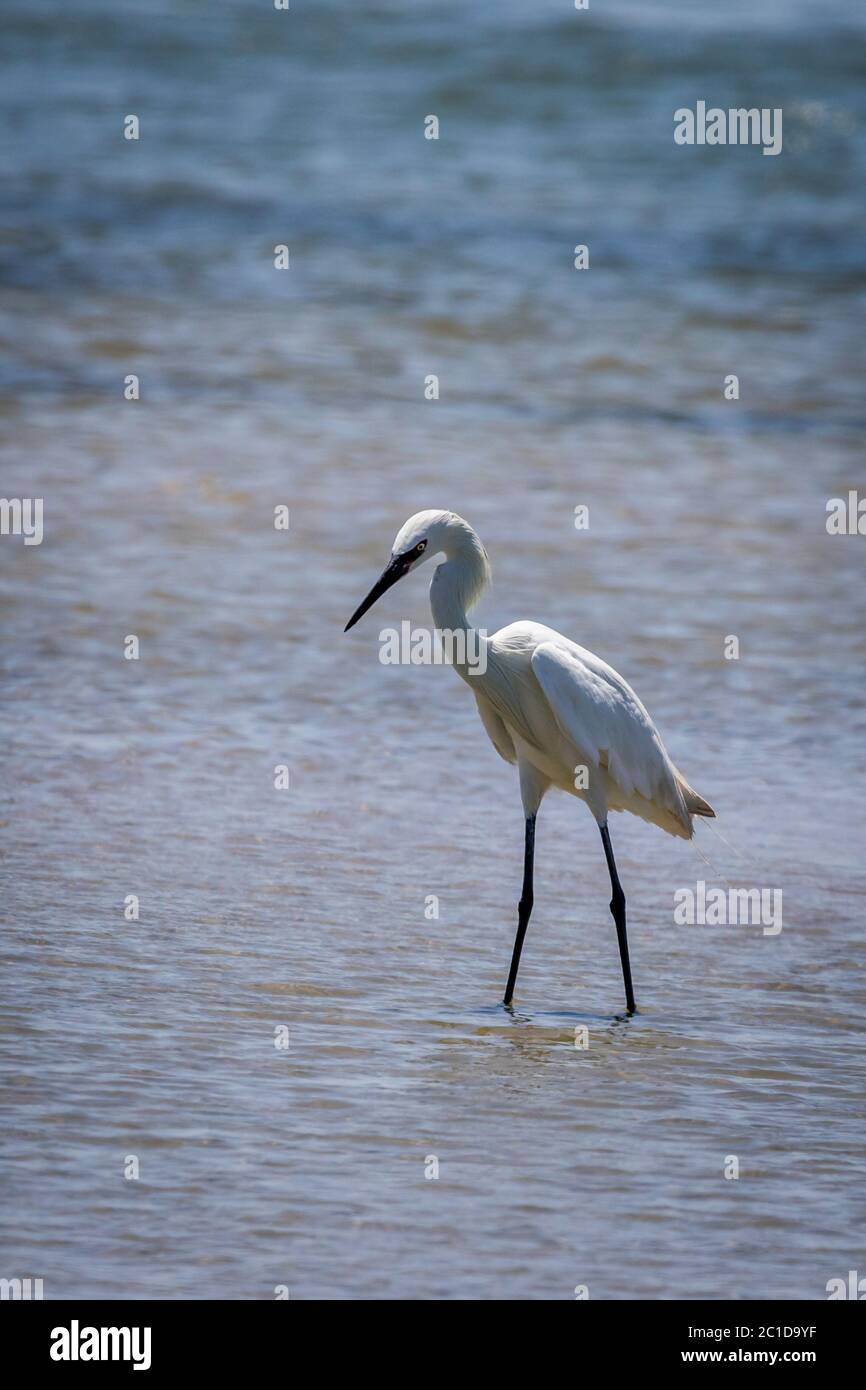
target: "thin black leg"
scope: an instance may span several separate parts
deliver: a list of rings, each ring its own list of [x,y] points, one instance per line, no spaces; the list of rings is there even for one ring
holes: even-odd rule
[[[535,825],[536,816],[526,818],[525,831],[525,847],[524,872],[522,892],[518,910],[518,926],[504,1000],[504,1005],[510,1005],[512,999],[518,971],[522,947],[533,904],[533,876]]]
[[[629,958],[626,925],[626,899],[619,880],[606,822],[600,829],[612,886],[612,898],[609,906],[616,925],[626,996],[628,1013],[634,1013],[636,1008],[634,998]]]

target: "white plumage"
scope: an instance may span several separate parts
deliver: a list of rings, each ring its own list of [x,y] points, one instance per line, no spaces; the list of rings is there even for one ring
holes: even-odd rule
[[[694,815],[714,816],[712,808],[691,787],[671,761],[648,712],[628,683],[601,659],[551,628],[525,620],[505,626],[488,639],[475,632],[464,649],[484,653],[477,667],[456,661],[454,666],[473,691],[484,727],[499,755],[519,768],[522,800],[527,824],[525,869],[517,938],[505,1003],[509,1003],[531,908],[535,818],[544,793],[552,786],[584,800],[601,828],[613,889],[611,908],[617,925],[629,1010],[634,1009],[625,925],[625,901],[616,872],[607,827],[608,811],[629,811],[673,835],[691,838]],[[446,559],[435,571],[430,591],[431,608],[437,629],[454,633],[469,631],[468,613],[490,580],[488,557],[476,533],[462,518],[448,511],[423,511],[410,518],[398,534],[387,569],[347,625],[347,631],[390,585],[433,555],[443,553]]]
[[[646,709],[626,681],[601,659],[551,628],[523,620],[501,629],[489,639],[487,650],[488,670],[493,669],[493,681],[472,677],[481,717],[496,748],[508,762],[528,762],[539,780],[585,800],[600,826],[606,821],[608,811],[629,811],[673,834],[689,839],[693,832],[692,813],[709,814],[709,808],[675,768]]]

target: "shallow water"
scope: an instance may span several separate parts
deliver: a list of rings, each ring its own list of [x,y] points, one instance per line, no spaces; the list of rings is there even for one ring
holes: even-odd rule
[[[2,537],[2,687],[7,736],[3,798],[3,1275],[43,1277],[46,1296],[291,1297],[568,1299],[584,1283],[592,1298],[824,1298],[827,1280],[863,1266],[864,538],[826,535],[825,501],[863,484],[864,146],[860,6],[624,4],[577,16],[560,4],[357,5],[269,14],[266,6],[140,3],[121,19],[107,0],[44,11],[10,0],[0,100],[15,136],[3,155],[3,494],[45,497],[43,545]],[[347,637],[341,628],[383,565],[398,525],[423,506],[453,507],[480,531],[496,577],[477,619],[489,629],[526,616],[557,626],[620,668],[653,712],[673,758],[719,813],[688,845],[619,815],[610,824],[628,901],[639,1015],[626,1020],[604,860],[593,821],[577,802],[549,796],[538,819],[536,897],[513,1017],[499,1007],[513,938],[523,852],[517,778],[489,746],[465,687],[448,669],[381,666],[378,631],[405,618],[427,624],[426,571],[407,580]],[[784,107],[784,153],[674,147],[672,110],[695,101]],[[674,891],[702,880],[782,889],[784,928],[674,925]],[[119,138],[128,111],[143,122],[138,144]],[[590,272],[571,269],[575,243],[590,244]],[[271,268],[277,242],[291,245],[290,272]],[[127,373],[141,375],[141,401],[122,400]],[[422,140],[426,113],[440,114],[441,140]],[[741,400],[722,400],[726,373],[740,375]],[[278,503],[292,508],[289,533],[272,528]],[[140,896],[140,921],[124,921],[126,895]],[[290,790],[274,791],[275,765],[289,766]],[[122,659],[129,633],[140,637],[140,661]],[[423,398],[427,374],[440,375],[440,400]],[[740,636],[740,660],[722,658],[727,635]],[[573,529],[579,503],[590,506],[589,531]]]

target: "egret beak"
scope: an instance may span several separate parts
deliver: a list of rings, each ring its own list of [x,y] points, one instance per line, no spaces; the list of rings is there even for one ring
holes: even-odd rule
[[[393,557],[367,596],[356,610],[344,628],[344,632],[350,630],[378,599],[401,578],[408,572],[409,564],[407,555]]]

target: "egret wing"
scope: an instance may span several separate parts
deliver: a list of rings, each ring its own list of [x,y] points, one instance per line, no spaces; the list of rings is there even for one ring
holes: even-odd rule
[[[564,639],[558,642],[544,642],[535,649],[531,661],[532,669],[546,697],[559,729],[590,764],[603,766],[626,797],[636,792],[648,801],[660,804],[682,820],[688,819],[674,769],[649,714],[633,690],[619,674],[586,649]]]

